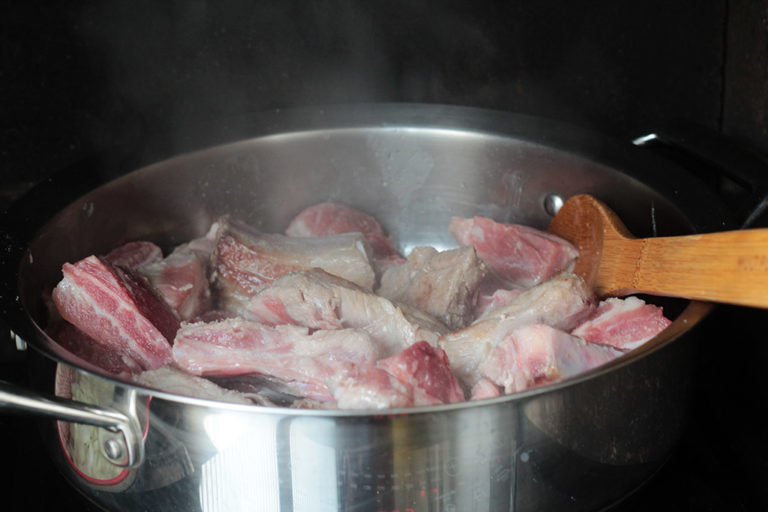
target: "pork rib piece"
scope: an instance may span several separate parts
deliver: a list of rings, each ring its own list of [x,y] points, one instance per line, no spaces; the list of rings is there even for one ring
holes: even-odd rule
[[[476,294],[479,285],[487,273],[487,268],[477,256],[475,251],[471,246],[439,252],[432,247],[416,247],[410,253],[405,264],[388,267],[382,276],[378,294],[389,299],[410,305],[439,319],[451,329],[463,328],[472,321],[475,315],[474,304]]]
[[[328,385],[338,408],[343,409],[379,409],[409,407],[414,405],[413,389],[400,381],[388,372],[371,364],[351,365],[329,378]]]
[[[638,347],[664,330],[672,322],[663,315],[662,308],[646,302],[636,297],[628,297],[623,299],[617,298],[609,298],[600,302],[594,316],[575,328],[571,333],[593,343],[609,345],[625,351],[631,350]]]
[[[369,292],[351,282],[318,269],[287,273],[252,298],[241,311],[245,318],[272,325],[293,324],[318,329],[355,328],[365,330],[380,347],[383,357],[394,355],[416,342],[425,341],[436,346],[438,337],[448,331],[443,325],[428,315],[405,305],[399,304]]]
[[[496,345],[479,367],[480,374],[502,387],[506,393],[521,391],[536,386],[557,381],[578,374],[606,363],[620,356],[622,352],[611,347],[590,343],[565,332],[543,324],[521,326],[513,330]]]
[[[146,241],[132,241],[119,246],[113,249],[102,257],[109,265],[131,268],[135,268],[148,263],[153,263],[162,260],[163,256],[161,248],[152,242]]]
[[[570,273],[563,273],[557,277],[522,292],[511,302],[505,306],[492,311],[466,328],[443,335],[437,344],[447,353],[453,371],[470,389],[482,376],[478,368],[495,347],[514,329],[520,326],[541,323],[569,331],[590,316],[596,307],[596,299],[581,277]]]
[[[53,290],[52,297],[58,311],[63,318],[78,328],[98,343],[134,361],[144,370],[155,369],[168,363],[172,360],[170,343],[179,325],[179,321],[165,303],[156,295],[142,278],[123,268],[110,266],[96,256],[90,256],[74,264],[66,263],[62,266],[63,278]]]
[[[353,329],[333,330],[321,330],[310,334],[308,328],[289,325],[271,326],[236,318],[209,323],[184,324],[178,332],[173,347],[173,360],[180,368],[191,374],[199,376],[223,377],[256,373],[276,378],[285,383],[289,393],[318,400],[332,400],[326,383],[329,378],[351,364],[373,363],[380,357],[377,347],[365,332]]]
[[[377,220],[364,212],[338,203],[320,203],[309,207],[298,214],[290,223],[286,231],[287,236],[302,237],[310,237],[334,235],[357,232],[362,233],[369,242],[373,252],[372,257],[381,264],[379,265],[385,268],[405,261]]]
[[[526,288],[540,283],[568,269],[578,255],[576,248],[568,242],[555,236],[528,226],[498,223],[485,217],[474,217],[470,219],[455,217],[450,220],[449,230],[461,246],[474,246],[480,258],[502,276],[516,286]]]
[[[214,247],[214,240],[209,232],[208,236],[193,240],[177,247],[164,259],[142,265],[137,271],[144,276],[158,293],[183,321],[190,321],[195,319],[212,308],[212,299],[209,281],[209,268],[210,260]]]
[[[376,366],[383,369],[403,383],[413,389],[413,405],[429,405],[460,402],[466,399],[457,379],[450,370],[448,359],[444,351],[438,347],[434,347],[423,341],[412,345],[397,355],[377,361]]]
[[[292,271],[319,267],[332,274],[340,276],[368,290],[373,288],[375,276],[369,257],[370,248],[364,237],[358,233],[346,234],[324,237],[311,237],[303,238],[261,233],[241,222],[228,218],[219,220],[219,231],[215,250],[212,258],[214,271],[212,280],[219,295],[220,307],[239,313],[243,304],[260,290],[282,275]]]

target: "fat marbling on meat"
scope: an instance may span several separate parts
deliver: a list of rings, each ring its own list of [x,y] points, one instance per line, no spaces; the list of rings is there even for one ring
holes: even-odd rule
[[[172,359],[170,342],[174,337],[180,321],[168,306],[148,285],[143,279],[130,270],[120,267],[113,267],[96,256],[89,256],[73,264],[65,263],[62,268],[63,278],[53,290],[52,298],[60,315],[95,341],[132,359],[144,370],[154,369],[169,363]]]

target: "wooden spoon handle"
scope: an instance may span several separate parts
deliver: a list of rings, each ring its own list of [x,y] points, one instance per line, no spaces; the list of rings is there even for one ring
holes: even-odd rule
[[[621,239],[605,240],[602,251],[603,259],[595,287],[598,295],[622,295],[636,293],[685,297],[693,299],[768,308],[768,229],[752,229],[697,235],[640,239]]]

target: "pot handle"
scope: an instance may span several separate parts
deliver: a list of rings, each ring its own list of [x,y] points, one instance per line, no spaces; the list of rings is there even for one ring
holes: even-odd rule
[[[732,210],[743,228],[751,227],[768,208],[768,162],[755,153],[722,137],[698,127],[684,127],[673,129],[667,129],[663,132],[653,132],[633,139],[632,143],[637,146],[647,147],[680,164],[689,171],[705,181],[719,194]]]
[[[55,396],[49,396],[35,393],[0,379],[0,409],[15,412],[55,418],[60,420],[97,426],[122,435],[122,444],[118,438],[110,437],[102,447],[103,455],[113,464],[120,467],[133,468],[139,466],[144,458],[144,446],[141,425],[134,414],[125,414],[115,409],[96,406]],[[124,393],[120,401],[127,404],[131,411],[135,411],[136,399],[134,391],[117,388],[115,393]]]

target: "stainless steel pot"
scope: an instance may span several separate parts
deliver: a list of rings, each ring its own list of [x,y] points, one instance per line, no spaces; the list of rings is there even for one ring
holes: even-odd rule
[[[43,333],[48,311],[47,293],[60,278],[61,263],[104,251],[129,239],[150,239],[167,248],[201,234],[222,213],[234,214],[265,230],[283,230],[294,214],[312,203],[331,200],[359,207],[378,218],[405,252],[415,245],[452,246],[447,227],[450,216],[483,215],[545,228],[559,201],[577,193],[593,193],[615,209],[635,234],[648,236],[734,228],[735,224],[719,197],[686,171],[632,144],[619,144],[583,130],[524,116],[455,107],[404,105],[371,105],[298,112],[283,112],[224,132],[233,142],[167,159],[112,179],[111,169],[80,168],[58,175],[15,204],[3,218],[7,250],[2,254],[3,315],[19,338],[56,364],[56,398],[0,384],[0,402],[6,410],[34,412],[58,419],[45,422],[52,456],[70,482],[101,507],[124,510],[184,510],[379,511],[596,509],[612,505],[652,476],[671,453],[685,421],[694,330],[711,306],[669,299],[662,304],[675,321],[663,335],[607,366],[563,382],[496,399],[452,405],[399,410],[347,412],[284,409],[217,403],[158,392],[112,378],[66,351]],[[86,185],[107,181],[78,196],[76,176],[87,176]],[[72,401],[72,383],[91,392]],[[96,425],[82,430],[67,422]],[[204,139],[186,139],[190,147]]]

